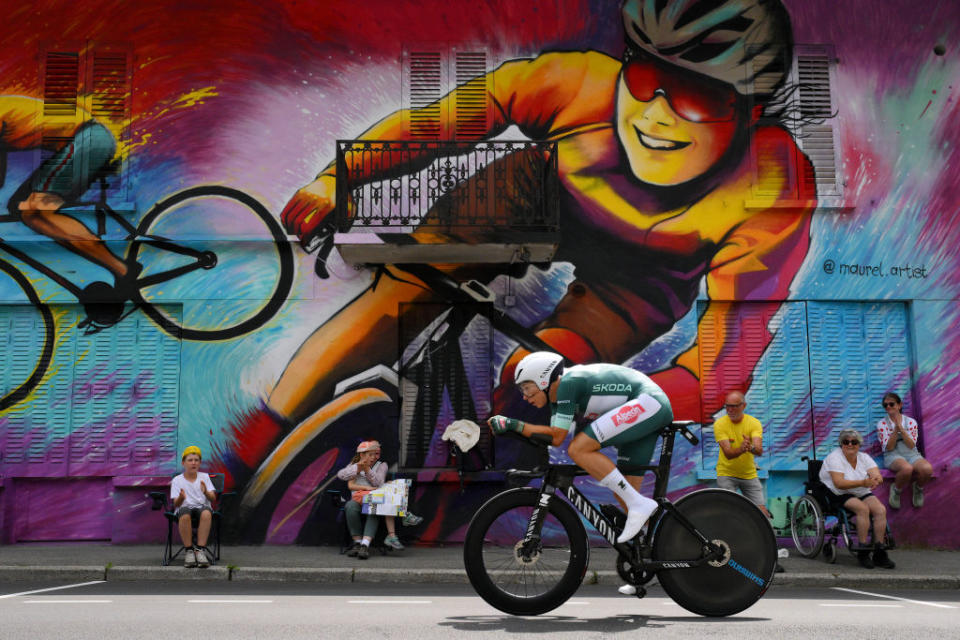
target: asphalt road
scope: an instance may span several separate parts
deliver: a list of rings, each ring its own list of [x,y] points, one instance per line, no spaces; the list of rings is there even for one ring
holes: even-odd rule
[[[761,601],[741,614],[727,618],[703,618],[678,607],[655,586],[644,600],[620,595],[609,585],[585,585],[569,602],[547,615],[525,618],[506,615],[488,606],[466,585],[355,585],[267,582],[186,583],[182,582],[99,582],[76,585],[19,582],[0,584],[0,635],[4,640],[140,638],[258,639],[405,638],[448,640],[454,631],[458,638],[598,638],[602,637],[713,638],[849,638],[960,637],[960,594],[955,591],[910,591],[773,588]]]

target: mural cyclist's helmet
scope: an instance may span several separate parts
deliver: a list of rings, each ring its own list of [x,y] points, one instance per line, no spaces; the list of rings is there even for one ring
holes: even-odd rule
[[[657,90],[663,90],[677,114],[694,121],[733,119],[732,104],[709,104],[710,88],[716,89],[713,97],[717,98],[733,87],[737,103],[752,95],[757,103],[765,103],[785,81],[792,61],[792,31],[788,14],[779,0],[625,0],[622,10],[626,39],[624,79],[633,96],[643,102],[650,101]],[[644,72],[639,64],[629,65],[633,61],[650,61],[656,65],[666,63],[693,72],[686,78],[672,76],[680,74]],[[654,87],[656,80],[672,86]]]
[[[556,353],[541,351],[531,353],[524,357],[516,366],[514,376],[515,384],[519,386],[523,382],[534,382],[540,390],[544,391],[563,373],[563,357]]]

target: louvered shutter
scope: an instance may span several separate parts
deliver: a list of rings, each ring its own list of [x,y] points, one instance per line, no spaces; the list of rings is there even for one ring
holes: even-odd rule
[[[412,140],[438,140],[441,135],[441,126],[446,116],[441,110],[440,100],[444,94],[447,81],[447,74],[444,55],[440,50],[428,48],[414,48],[404,52],[404,107],[410,110],[408,127]]]
[[[73,403],[70,457],[70,476],[108,475],[169,474],[176,469],[177,424],[179,392],[180,342],[170,337],[141,314],[134,314],[104,331],[88,336],[77,336],[77,352],[84,354],[75,364],[75,376],[79,391]],[[165,307],[164,311],[175,319],[181,316],[180,307]]]
[[[56,325],[61,327],[47,372],[39,384],[29,396],[0,415],[0,475],[22,477],[64,477],[67,472],[67,452],[72,398],[74,394],[73,378],[74,346],[69,334],[63,327],[75,326],[77,314],[68,307],[52,307]],[[4,365],[0,374],[0,384],[5,393],[18,386],[30,376],[41,354],[45,332],[42,317],[34,307],[27,305],[1,305],[0,310],[0,343],[3,347]]]
[[[131,70],[131,55],[127,50],[103,48],[94,50],[91,55],[88,104],[89,113],[101,123],[111,123],[115,131],[120,131],[121,136],[126,135],[126,127],[130,122],[132,93]],[[120,150],[118,172],[108,179],[108,197],[113,201],[126,200],[128,196],[126,164],[125,141],[121,139],[118,144]]]
[[[486,54],[481,52],[456,51],[455,56],[455,76],[456,84],[455,103],[456,107],[455,122],[455,134],[457,139],[473,140],[483,138],[489,130],[488,91],[485,80],[486,64]]]
[[[811,440],[810,417],[805,400],[809,389],[806,328],[803,303],[742,302],[738,303],[713,303],[702,316],[698,336],[701,359],[701,380],[704,400],[702,460],[704,470],[715,469],[719,449],[711,427],[715,419],[725,414],[722,404],[727,393],[738,388],[736,381],[752,378],[747,394],[747,413],[759,419],[763,425],[765,453],[756,461],[761,469],[800,469],[798,451],[809,450]],[[768,346],[763,347],[768,333],[773,335]]]
[[[847,427],[857,429],[865,437],[864,450],[879,458],[881,453],[876,439],[875,424],[884,414],[879,402],[886,391],[894,390],[908,403],[910,374],[909,337],[904,303],[809,302],[808,307],[813,414],[817,457],[822,458],[836,447],[839,432]]]
[[[835,141],[836,105],[832,90],[832,55],[826,47],[804,47],[797,50],[795,58],[795,72],[798,85],[797,98],[800,115],[805,120],[823,121],[819,124],[803,124],[798,135],[798,144],[813,164],[816,192],[818,196],[842,196],[842,183],[839,171]],[[800,184],[801,192],[813,192],[813,186]]]

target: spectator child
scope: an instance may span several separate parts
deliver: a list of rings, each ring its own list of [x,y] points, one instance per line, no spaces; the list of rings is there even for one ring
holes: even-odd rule
[[[213,490],[213,484],[208,474],[199,471],[202,455],[198,446],[189,446],[184,449],[182,456],[183,473],[175,477],[171,484],[171,496],[178,523],[178,529],[185,551],[184,567],[209,567],[210,561],[206,547],[212,522],[212,502],[216,500],[216,495]],[[197,526],[197,541],[192,540],[192,527]]]

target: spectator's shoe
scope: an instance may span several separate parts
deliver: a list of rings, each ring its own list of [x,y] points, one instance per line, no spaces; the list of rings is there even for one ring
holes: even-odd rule
[[[350,557],[356,557],[361,547],[362,546],[360,542],[353,542],[352,546],[346,551],[346,555]]]
[[[899,509],[901,506],[901,490],[894,485],[890,487],[889,500],[889,504],[891,508],[895,509]]]
[[[873,554],[872,561],[875,566],[887,569],[894,569],[896,565],[889,557],[883,547],[883,545],[878,543],[875,547]]]
[[[365,560],[369,558],[369,545],[365,545],[361,544],[356,555],[357,558],[361,560]]]
[[[192,548],[186,550],[185,554],[184,563],[184,568],[192,568],[197,567],[197,561],[195,552]]]
[[[634,586],[629,584],[623,584],[618,588],[618,592],[624,595],[636,595],[638,589]]]
[[[923,488],[914,482],[913,486],[912,497],[912,503],[915,508],[919,508],[923,506],[924,502],[924,497]]]
[[[206,568],[210,566],[210,561],[207,552],[205,548],[195,548],[196,565],[200,568]]]
[[[396,535],[389,535],[384,538],[384,544],[388,547],[395,550],[403,550],[404,546]]]
[[[869,550],[861,550],[857,552],[857,557],[859,564],[863,567],[867,569],[874,569],[874,564],[871,559]]]
[[[408,511],[402,520],[402,525],[408,527],[414,527],[418,525],[423,521],[423,517],[414,514]]]

